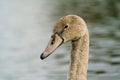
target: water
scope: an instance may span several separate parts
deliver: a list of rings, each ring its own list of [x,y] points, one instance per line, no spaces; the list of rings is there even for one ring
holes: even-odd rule
[[[71,47],[70,43],[65,44],[60,47],[53,54],[43,61],[42,62],[39,58],[40,55],[46,47],[47,43],[49,40],[52,30],[53,27],[57,19],[68,14],[75,14],[79,15],[84,18],[87,23],[89,29],[90,35],[90,54],[89,59],[88,80],[119,80],[120,78],[120,25],[119,20],[120,22],[120,1],[116,0],[109,0],[105,1],[101,0],[95,0],[91,1],[87,0],[55,0],[51,1],[43,0],[1,0],[0,3],[0,54],[1,52],[0,61],[0,80],[34,80],[32,79],[39,80],[66,80],[67,76],[70,52]]]

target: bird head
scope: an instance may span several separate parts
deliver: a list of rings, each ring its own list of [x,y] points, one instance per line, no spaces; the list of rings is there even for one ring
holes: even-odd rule
[[[43,59],[47,57],[52,53],[62,44],[69,41],[73,41],[81,38],[86,32],[86,25],[83,19],[78,16],[74,15],[69,15],[64,17],[63,17],[58,20],[53,30],[53,33],[47,47],[43,53],[41,54],[40,58]]]

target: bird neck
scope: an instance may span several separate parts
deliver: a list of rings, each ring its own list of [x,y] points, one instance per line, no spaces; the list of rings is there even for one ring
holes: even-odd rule
[[[87,73],[88,61],[89,46],[89,36],[87,32],[84,36],[79,39],[75,41],[72,41],[72,48],[71,55],[70,70],[68,80],[86,80]]]

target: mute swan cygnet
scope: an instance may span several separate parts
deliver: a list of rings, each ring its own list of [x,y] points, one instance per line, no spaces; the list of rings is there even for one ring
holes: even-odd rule
[[[87,27],[85,21],[80,17],[76,15],[67,15],[67,16],[60,18],[57,22],[53,30],[53,35],[52,35],[47,47],[43,53],[42,53],[40,57],[41,59],[45,59],[47,57],[57,48],[62,44],[68,41],[71,41],[72,45],[71,57],[70,64],[70,68],[68,78],[68,80],[86,80],[87,72],[88,63],[89,47],[89,35]]]

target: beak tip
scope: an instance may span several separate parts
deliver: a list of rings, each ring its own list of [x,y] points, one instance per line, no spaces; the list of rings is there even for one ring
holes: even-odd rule
[[[40,57],[41,61],[42,60],[45,58],[43,54],[43,52]]]

